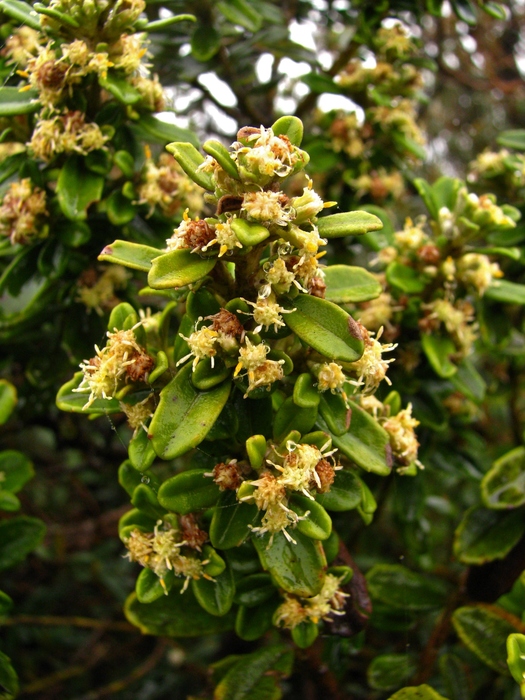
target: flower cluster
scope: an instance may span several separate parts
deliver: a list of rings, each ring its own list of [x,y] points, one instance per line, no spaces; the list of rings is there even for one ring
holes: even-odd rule
[[[341,467],[331,463],[327,458],[331,457],[337,450],[330,450],[331,442],[329,441],[320,449],[313,445],[289,441],[285,447],[284,454],[280,454],[274,446],[271,458],[266,460],[267,467],[260,475],[258,479],[246,483],[256,488],[246,496],[241,496],[241,500],[254,502],[260,510],[264,512],[260,526],[253,527],[252,531],[261,534],[268,532],[272,535],[281,531],[289,541],[295,542],[287,531],[288,527],[295,527],[300,520],[308,515],[300,516],[291,509],[288,503],[290,492],[299,492],[313,501],[313,492],[322,493],[328,491],[335,478],[335,471]]]
[[[190,581],[205,577],[204,567],[208,561],[199,559],[191,549],[192,543],[183,538],[183,532],[160,520],[156,524],[153,532],[143,532],[137,528],[132,530],[125,543],[128,550],[128,557],[130,561],[135,561],[144,567],[151,569],[159,578],[167,594],[167,590],[164,583],[164,578],[169,571],[173,572],[175,576],[186,578],[181,593],[185,591]],[[186,555],[180,552],[184,547],[188,553]],[[201,547],[196,547],[199,551]]]
[[[78,291],[77,298],[87,309],[89,314],[94,309],[98,315],[103,315],[105,311],[112,309],[119,301],[115,294],[117,290],[125,288],[128,278],[128,274],[122,266],[114,266],[106,267],[100,275],[92,268],[85,271],[80,278],[78,282]]]
[[[204,205],[201,190],[191,179],[187,177],[173,157],[166,153],[160,155],[157,164],[148,157],[141,174],[141,181],[138,187],[138,203],[148,205],[150,216],[157,207],[167,217],[171,217],[183,210],[200,211]]]
[[[349,596],[341,588],[341,579],[332,574],[327,574],[322,589],[317,595],[310,598],[300,598],[284,593],[284,602],[279,606],[274,614],[273,621],[276,626],[291,629],[304,622],[312,622],[316,624],[321,620],[330,621],[333,616],[344,615],[345,599]]]
[[[25,178],[17,182],[12,183],[4,196],[0,210],[0,235],[8,236],[12,244],[25,244],[37,238],[46,238],[49,229],[45,223],[48,216],[46,205],[46,194],[44,190],[34,186],[29,178]]]
[[[107,333],[108,341],[101,350],[95,345],[96,355],[92,358],[83,362],[80,366],[84,376],[81,383],[74,391],[82,393],[89,393],[89,399],[83,408],[88,408],[97,399],[111,399],[128,382],[146,382],[149,374],[154,365],[154,359],[137,343],[134,331],[140,323],[128,330],[121,330]]]
[[[109,134],[105,134],[97,124],[85,121],[85,115],[79,111],[72,111],[47,119],[40,119],[33,132],[31,140],[28,145],[36,158],[49,162],[61,153],[76,153],[84,155],[92,151],[103,148],[110,137]]]

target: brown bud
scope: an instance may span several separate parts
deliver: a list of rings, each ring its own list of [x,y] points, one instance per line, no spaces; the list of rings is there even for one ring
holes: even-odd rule
[[[215,231],[205,220],[201,219],[196,221],[190,221],[184,232],[183,239],[186,246],[192,250],[203,248],[215,238]]]
[[[45,88],[52,90],[60,90],[64,86],[68,68],[65,64],[50,60],[42,64],[38,69],[37,76],[39,83]]]
[[[179,522],[181,529],[183,539],[189,547],[200,551],[202,546],[208,539],[208,534],[203,530],[199,528],[194,515],[190,513],[190,514],[179,516]]]
[[[218,202],[216,210],[216,215],[219,216],[227,212],[237,211],[241,208],[243,201],[243,197],[241,196],[228,194],[221,197]]]
[[[259,136],[261,132],[260,128],[245,126],[238,131],[237,136],[237,140],[241,141],[243,140],[247,140],[254,136]]]
[[[151,356],[146,353],[139,353],[133,357],[131,362],[125,366],[128,377],[134,382],[143,382],[147,381],[148,375],[155,364],[155,360]]]
[[[324,298],[326,290],[326,285],[324,281],[321,277],[313,277],[308,285],[308,290],[310,295],[320,298]]]
[[[220,463],[216,464],[213,470],[213,478],[221,491],[228,490],[237,490],[242,482],[238,467],[236,462],[230,462],[228,463]]]
[[[211,329],[217,332],[221,332],[232,337],[238,337],[242,335],[244,331],[244,327],[240,322],[236,315],[223,308],[218,313],[206,318],[213,321]]]
[[[321,459],[316,466],[315,470],[319,478],[321,486],[317,485],[315,481],[311,486],[317,488],[317,491],[321,493],[325,493],[329,491],[332,484],[333,484],[335,476],[335,470],[328,460],[324,459]]]
[[[417,251],[417,255],[421,261],[428,265],[436,265],[440,262],[441,258],[441,254],[439,249],[436,245],[428,244],[423,246]]]

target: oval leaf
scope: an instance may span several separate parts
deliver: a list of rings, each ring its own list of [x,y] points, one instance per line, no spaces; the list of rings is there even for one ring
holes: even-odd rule
[[[383,225],[380,219],[376,216],[365,211],[357,211],[334,214],[323,217],[318,220],[317,225],[320,236],[328,239],[332,238],[364,234],[368,232],[380,230]]]
[[[71,220],[83,220],[87,218],[87,210],[90,205],[101,200],[104,183],[104,177],[86,168],[83,159],[78,156],[70,156],[60,171],[57,183],[57,190],[59,205],[64,215]]]
[[[149,435],[155,452],[163,459],[173,459],[196,447],[206,436],[220,414],[229,396],[231,383],[227,381],[210,391],[200,392],[194,388],[190,376],[192,371],[191,362],[183,367],[172,381],[160,392],[160,401],[149,428]]]
[[[181,249],[162,254],[153,260],[148,276],[148,284],[154,289],[169,289],[182,287],[198,280],[207,275],[214,267],[216,263],[216,257],[206,258],[201,258],[189,250]]]
[[[475,506],[467,511],[455,533],[454,546],[454,554],[463,562],[469,564],[482,564],[497,559],[503,559],[517,543],[525,531],[525,515],[520,509],[506,512]]]
[[[382,293],[382,287],[376,276],[361,267],[342,265],[334,265],[323,269],[326,286],[326,299],[335,303],[355,303],[362,302],[377,298]]]
[[[160,504],[169,510],[183,515],[215,505],[220,495],[219,488],[212,478],[204,475],[208,472],[204,469],[196,469],[183,472],[169,479],[162,484],[158,492],[158,497]]]

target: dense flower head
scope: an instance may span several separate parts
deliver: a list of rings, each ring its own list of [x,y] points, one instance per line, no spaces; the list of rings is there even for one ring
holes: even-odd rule
[[[12,244],[26,244],[38,238],[46,237],[48,229],[45,223],[48,214],[47,207],[46,194],[44,190],[34,186],[29,178],[23,178],[22,180],[12,183],[4,196],[0,208],[0,235],[8,236]]]
[[[379,342],[384,328],[380,328],[375,338],[372,337],[372,331],[369,332],[365,327],[360,324],[364,339],[364,352],[360,359],[348,365],[357,377],[357,386],[362,387],[363,393],[373,393],[384,379],[388,384],[392,383],[386,375],[389,364],[395,360],[393,358],[388,360],[383,359],[383,353],[392,351],[398,346],[390,343],[384,344]]]
[[[396,459],[403,465],[409,465],[414,462],[421,466],[417,459],[418,450],[419,444],[416,437],[414,429],[419,425],[419,421],[412,416],[412,404],[408,404],[407,408],[400,411],[394,416],[390,417],[382,423],[384,429],[389,433],[392,452]]]
[[[274,179],[288,177],[298,164],[307,163],[307,154],[291,144],[288,138],[283,135],[274,135],[272,129],[261,126],[260,129],[254,128],[247,130],[241,130],[237,135],[239,140],[233,144],[234,153],[233,157],[237,162],[242,180],[255,181],[264,186]]]
[[[141,176],[141,183],[138,188],[138,202],[149,206],[151,215],[157,206],[165,216],[170,217],[181,211],[188,209],[197,213],[203,208],[203,199],[201,190],[182,170],[174,158],[166,153],[162,153],[156,164],[150,157],[145,164]]]
[[[80,367],[84,375],[81,383],[75,391],[82,393],[89,393],[89,399],[83,408],[87,408],[97,399],[112,399],[116,392],[125,385],[127,381],[146,381],[154,362],[144,349],[137,343],[133,328],[128,330],[120,330],[113,332],[107,331],[108,341],[102,349],[95,345],[96,356],[81,363]]]
[[[61,153],[76,153],[85,155],[91,151],[103,148],[110,137],[102,132],[101,128],[95,123],[86,123],[84,114],[78,110],[48,119],[41,119],[37,124],[33,132],[31,140],[28,144],[36,158],[46,161],[50,161],[57,155]]]
[[[303,622],[310,621],[316,624],[322,620],[330,621],[333,615],[344,615],[345,599],[349,596],[341,588],[341,579],[334,575],[329,573],[325,577],[322,589],[317,595],[310,598],[298,598],[289,594],[284,593],[284,601],[277,609],[272,620],[276,626],[292,629]]]
[[[205,575],[203,568],[206,562],[200,560],[197,556],[181,554],[181,548],[187,546],[188,542],[182,538],[181,531],[160,520],[156,524],[153,532],[143,532],[137,528],[132,530],[125,543],[128,550],[127,555],[130,561],[136,561],[144,567],[150,568],[160,578],[162,582],[168,571],[173,571],[175,575],[186,579],[182,592],[186,590],[187,586],[192,579],[198,579]]]
[[[78,283],[77,298],[86,308],[89,314],[93,309],[99,315],[103,315],[105,311],[109,310],[118,304],[119,299],[115,296],[117,290],[125,288],[129,277],[128,273],[122,266],[116,265],[110,265],[99,274],[93,269],[86,270],[80,278]]]

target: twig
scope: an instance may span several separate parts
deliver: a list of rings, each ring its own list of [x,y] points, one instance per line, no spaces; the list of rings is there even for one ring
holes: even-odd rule
[[[0,626],[13,626],[21,624],[29,625],[54,626],[69,626],[92,629],[100,629],[110,631],[114,631],[140,633],[140,630],[126,621],[119,621],[101,620],[76,616],[55,616],[47,615],[41,616],[35,615],[20,614],[11,616],[0,623]]]
[[[151,671],[161,660],[166,649],[167,643],[166,639],[160,639],[157,643],[153,651],[142,664],[137,667],[129,674],[123,678],[112,682],[98,689],[81,696],[78,700],[97,700],[100,698],[115,694],[123,690],[137,680],[141,678]]]

